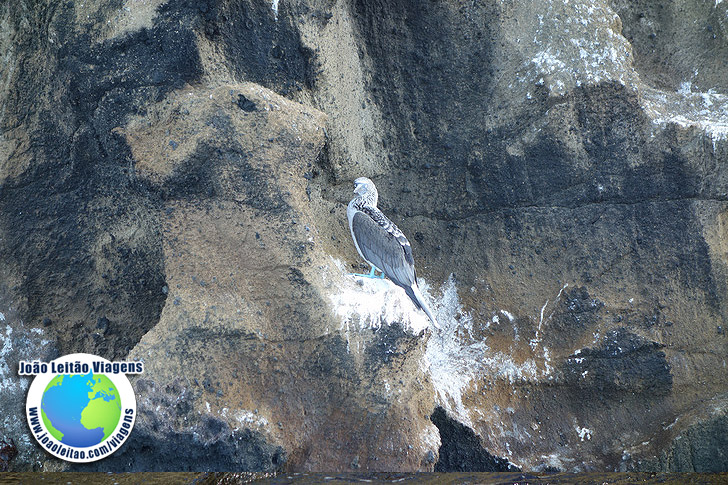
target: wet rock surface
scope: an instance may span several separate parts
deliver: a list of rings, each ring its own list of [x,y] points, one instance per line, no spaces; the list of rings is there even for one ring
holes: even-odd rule
[[[79,3],[8,2],[0,6],[0,406],[2,437],[19,449],[10,469],[325,471],[531,470],[536,471],[724,471],[728,287],[727,91],[725,87],[726,3],[716,2],[499,2],[323,1],[310,2],[102,0]],[[111,457],[83,468],[56,461],[35,445],[22,416],[28,379],[16,376],[17,361],[85,351],[111,359],[143,359],[146,374],[133,379],[140,415],[129,443]],[[344,211],[355,176],[372,177],[380,192],[380,207],[409,236],[423,290],[444,329],[436,333],[393,284],[348,276],[363,269],[351,241]]]

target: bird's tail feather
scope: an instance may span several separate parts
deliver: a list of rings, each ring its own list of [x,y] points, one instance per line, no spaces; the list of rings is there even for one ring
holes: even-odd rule
[[[422,309],[426,314],[433,324],[434,328],[441,329],[431,311],[427,305],[423,296],[418,287],[416,282],[410,287],[406,287],[404,288],[407,294],[413,302],[418,309]]]

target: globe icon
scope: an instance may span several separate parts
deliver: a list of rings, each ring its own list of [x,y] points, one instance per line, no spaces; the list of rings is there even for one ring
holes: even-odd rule
[[[109,437],[118,425],[121,414],[121,404],[118,390],[113,383],[106,375],[89,373],[85,375],[72,375],[64,374],[58,375],[50,381],[43,393],[41,404],[42,419],[49,433],[60,442],[72,447],[89,447],[97,445]]]

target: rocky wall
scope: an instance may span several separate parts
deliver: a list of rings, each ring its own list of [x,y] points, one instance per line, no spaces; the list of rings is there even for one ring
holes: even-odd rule
[[[448,471],[487,470],[583,471],[726,471],[727,300],[728,102],[726,67],[728,5],[721,2],[408,1],[96,0],[83,2],[9,2],[0,6],[0,393],[1,435],[18,444],[13,470]],[[22,415],[28,379],[16,376],[17,360],[56,357],[73,351],[145,361],[146,373],[133,379],[140,415],[129,443],[108,459],[84,467],[55,460],[34,444]],[[356,176],[370,176],[380,190],[380,207],[410,237],[421,285],[444,330],[435,332],[399,289],[385,281],[365,281],[347,275],[363,267],[351,241],[344,211]]]

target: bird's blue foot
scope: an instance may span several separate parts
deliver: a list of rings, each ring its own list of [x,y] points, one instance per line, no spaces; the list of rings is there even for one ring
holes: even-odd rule
[[[385,277],[384,273],[372,266],[370,272],[367,274],[361,274],[353,273],[349,275],[370,278],[384,279]],[[380,275],[376,276],[375,271],[380,271]]]

